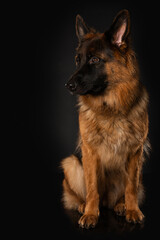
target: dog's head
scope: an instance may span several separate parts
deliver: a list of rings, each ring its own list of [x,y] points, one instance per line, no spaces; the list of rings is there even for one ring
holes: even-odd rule
[[[126,63],[125,58],[129,44],[130,22],[129,12],[127,10],[123,10],[118,13],[111,26],[108,30],[103,33],[98,33],[93,29],[87,26],[81,16],[77,14],[76,21],[76,32],[79,42],[75,59],[76,63],[76,70],[67,83],[66,86],[72,94],[85,95],[87,94],[96,95],[102,94],[106,88],[110,85],[111,81],[113,81],[114,77],[112,79],[111,75],[115,76],[115,72],[121,70],[116,70],[117,64],[125,66]],[[116,63],[116,68],[114,68],[114,63]]]

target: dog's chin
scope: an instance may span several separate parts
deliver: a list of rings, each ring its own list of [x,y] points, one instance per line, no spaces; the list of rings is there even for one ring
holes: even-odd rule
[[[87,89],[83,89],[79,88],[74,91],[69,91],[71,95],[85,95],[89,92],[88,91]]]
[[[70,91],[70,94],[73,95],[80,95],[81,96],[89,94],[87,92],[79,91]]]

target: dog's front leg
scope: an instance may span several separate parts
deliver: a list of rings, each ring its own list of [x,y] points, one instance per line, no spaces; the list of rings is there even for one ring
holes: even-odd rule
[[[138,204],[138,190],[140,177],[142,164],[142,156],[143,150],[141,147],[137,152],[137,153],[131,156],[129,160],[128,167],[128,177],[126,185],[125,198],[126,215],[126,219],[128,222],[132,222],[134,223],[138,222],[142,222],[142,221],[144,217],[143,213],[140,210]]]
[[[86,204],[84,214],[80,219],[79,221],[79,225],[84,228],[88,228],[93,227],[95,226],[98,220],[99,212],[99,201],[98,186],[97,181],[98,183],[97,175],[98,157],[95,153],[90,147],[83,145],[82,148],[82,160],[83,164],[85,181],[86,187]]]

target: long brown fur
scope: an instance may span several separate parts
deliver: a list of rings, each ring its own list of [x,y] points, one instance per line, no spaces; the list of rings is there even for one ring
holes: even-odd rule
[[[61,164],[65,177],[63,183],[63,198],[64,206],[69,209],[75,209],[83,214],[79,221],[80,227],[94,227],[98,220],[100,203],[113,210],[119,215],[125,215],[127,221],[135,223],[143,220],[144,216],[139,207],[142,202],[144,196],[144,192],[142,182],[142,167],[144,160],[144,151],[148,145],[147,137],[148,131],[148,114],[147,110],[148,100],[148,95],[146,90],[139,80],[139,74],[138,65],[136,60],[134,51],[129,47],[127,48],[122,44],[121,48],[122,52],[125,48],[125,59],[117,48],[114,49],[114,61],[106,62],[105,66],[108,78],[109,85],[102,95],[94,96],[89,94],[78,97],[79,107],[79,122],[80,134],[79,147],[82,152],[82,165],[77,157],[73,155],[63,160]],[[95,33],[93,32],[84,36],[90,39],[98,38],[103,40],[105,34]]]

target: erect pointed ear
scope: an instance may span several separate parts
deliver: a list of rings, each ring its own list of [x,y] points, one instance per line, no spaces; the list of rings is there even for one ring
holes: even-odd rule
[[[127,41],[130,31],[130,16],[128,10],[123,10],[118,13],[118,14],[115,18],[108,32],[107,31],[107,36],[108,36],[112,44],[117,45],[119,48],[122,44],[126,43],[127,45]]]
[[[76,18],[76,34],[80,42],[84,36],[85,35],[90,32],[90,28],[86,25],[83,19],[80,15],[77,15]]]

